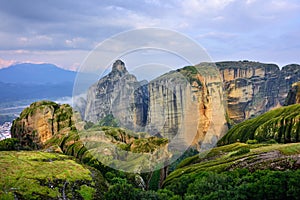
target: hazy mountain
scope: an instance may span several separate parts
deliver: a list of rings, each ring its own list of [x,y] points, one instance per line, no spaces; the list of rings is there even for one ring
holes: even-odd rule
[[[25,63],[21,64],[17,64],[0,70],[0,102],[7,102],[37,98],[41,99],[46,98],[54,98],[59,97],[72,96],[73,86],[75,78],[77,73],[75,72],[62,69],[52,64],[40,64]]]
[[[45,83],[55,84],[65,82],[72,82],[73,84],[76,74],[76,72],[65,70],[56,66],[57,65],[49,64],[39,64],[25,63],[21,63],[23,64],[19,64],[13,65],[7,68],[1,69],[0,70],[0,78],[1,82],[9,83],[34,84],[47,84]]]
[[[73,82],[69,82],[50,84],[32,84],[10,83],[1,83],[0,81],[0,103],[2,102],[13,101],[29,99],[36,98],[41,99],[46,98],[63,97],[68,96],[72,96],[73,84]]]

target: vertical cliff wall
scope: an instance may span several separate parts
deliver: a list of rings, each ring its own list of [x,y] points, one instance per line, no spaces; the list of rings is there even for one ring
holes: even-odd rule
[[[227,110],[228,116],[234,123],[238,123],[244,120],[264,113],[273,108],[278,107],[283,105],[288,92],[292,84],[300,80],[300,65],[290,65],[283,67],[281,71],[278,66],[273,64],[264,64],[256,62],[251,62],[245,61],[243,62],[218,62],[216,64],[219,69],[223,80],[224,90],[224,97],[227,102]]]
[[[148,109],[147,106],[147,87],[138,82],[135,76],[128,73],[127,68],[126,70],[125,65],[122,61],[118,60],[113,64],[112,71],[106,76],[102,78],[90,88],[87,94],[87,102],[84,117],[85,120],[90,121],[96,123],[100,120],[109,115],[113,116],[118,122],[120,126],[123,126],[129,129],[138,129],[146,123],[146,114]]]
[[[147,83],[142,84],[137,81],[136,77],[128,73],[123,62],[119,60],[113,64],[112,71],[106,76],[101,79],[89,89],[87,97],[87,105],[85,111],[85,120],[97,122],[109,114],[118,121],[120,125],[135,131],[144,131],[170,139],[178,142],[172,146],[192,144],[202,148],[208,148],[215,143],[227,131],[228,125],[237,123],[261,114],[284,104],[287,94],[293,82],[300,81],[300,65],[290,65],[283,67],[281,71],[277,65],[246,61],[234,62],[203,63],[196,66],[185,67],[165,74]]]
[[[58,133],[63,131],[65,133],[69,132],[71,129],[75,129],[72,109],[69,105],[63,104],[64,105],[59,105],[53,102],[47,101],[41,101],[31,104],[30,106],[23,110],[19,117],[13,121],[11,132],[13,138],[18,138],[22,145],[29,146],[33,148],[37,148],[41,147],[54,135]]]

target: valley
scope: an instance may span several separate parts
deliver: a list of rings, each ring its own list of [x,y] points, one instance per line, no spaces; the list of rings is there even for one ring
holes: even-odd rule
[[[149,82],[140,82],[126,70],[125,63],[119,60],[112,65],[113,70],[88,89],[87,97],[71,107],[65,99],[57,102],[46,100],[39,100],[33,103],[24,101],[22,106],[15,106],[11,103],[3,104],[2,111],[9,113],[21,111],[13,121],[11,129],[11,138],[0,141],[0,166],[2,170],[0,197],[8,199],[128,199],[248,199],[254,195],[258,200],[267,197],[273,199],[291,198],[295,200],[300,186],[291,187],[299,176],[300,160],[300,138],[299,95],[300,65],[290,65],[280,69],[274,65],[245,61],[234,62],[204,63],[194,66],[188,66],[165,74]],[[278,190],[282,185],[287,186],[286,190]],[[12,167],[19,160],[18,168]],[[274,187],[268,191],[263,187]]]

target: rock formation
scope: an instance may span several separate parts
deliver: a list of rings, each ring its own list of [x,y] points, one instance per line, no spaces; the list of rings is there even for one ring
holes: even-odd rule
[[[196,66],[185,67],[165,74],[147,83],[139,83],[135,76],[128,73],[122,61],[118,60],[113,64],[112,70],[109,74],[101,79],[89,89],[87,96],[87,104],[83,118],[87,121],[97,122],[109,114],[119,121],[119,125],[135,131],[146,131],[153,135],[159,135],[178,142],[174,146],[187,143],[203,148],[209,147],[217,141],[227,130],[227,125],[232,125],[257,116],[274,108],[282,106],[292,83],[300,81],[300,65],[290,65],[283,67],[281,71],[277,65],[246,61],[232,62],[202,63]]]
[[[72,129],[76,129],[74,125],[73,114],[72,109],[68,104],[59,105],[53,102],[47,101],[42,101],[31,104],[30,106],[23,110],[19,117],[14,121],[12,126],[11,133],[13,138],[18,138],[23,146],[28,146],[34,148],[40,148],[50,139],[56,134],[60,132],[68,132]]]
[[[183,68],[176,71],[172,71],[153,80],[149,83],[143,85],[138,82],[136,78],[128,73],[122,61],[118,60],[113,65],[111,73],[101,79],[89,89],[87,97],[87,106],[85,114],[85,120],[95,122],[99,121],[108,115],[112,115],[119,121],[120,125],[135,131],[145,131],[153,135],[159,135],[175,142],[172,146],[178,148],[185,148],[190,144],[199,145],[199,141],[208,144],[215,143],[220,136],[227,131],[225,113],[222,92],[223,94],[222,81],[216,68],[209,66],[213,72],[205,76],[200,74],[199,70],[205,71],[207,67],[199,66],[196,68],[192,66]],[[218,109],[217,112],[213,112],[213,107]],[[212,117],[217,120],[212,122]]]
[[[273,64],[265,64],[254,62],[242,61],[244,62],[218,62],[216,64],[220,71],[223,81],[225,94],[224,97],[226,99],[228,110],[227,109],[228,117],[235,123],[239,123],[246,119],[254,117],[266,112],[270,109],[284,105],[288,92],[292,84],[300,80],[300,65],[290,65],[283,67],[281,71],[278,66]]]
[[[289,92],[287,97],[286,102],[285,104],[288,105],[296,104],[300,104],[300,82],[299,82],[292,84],[292,87]]]
[[[148,123],[148,131],[153,130],[153,126],[156,126],[157,130],[163,137],[174,138],[175,143],[172,145],[178,147],[179,145],[190,144],[198,146],[198,148],[203,147],[208,144],[213,145],[221,135],[225,133],[227,129],[226,125],[225,112],[222,93],[223,94],[222,81],[216,68],[211,65],[207,64],[209,66],[190,66],[185,68],[170,72],[154,80],[149,83],[149,100]],[[202,71],[206,71],[207,67],[211,68],[209,74],[200,73]]]
[[[118,59],[113,65],[112,71],[106,76],[101,79],[89,89],[87,96],[87,103],[85,111],[85,120],[94,122],[95,123],[102,119],[107,115],[111,115],[119,121],[120,125],[130,129],[138,129],[138,126],[145,124],[145,115],[148,109],[147,106],[148,105],[147,100],[147,88],[140,84],[134,75],[129,74],[123,62]]]

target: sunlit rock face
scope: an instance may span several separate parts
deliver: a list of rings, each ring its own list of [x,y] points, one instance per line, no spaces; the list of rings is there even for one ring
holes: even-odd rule
[[[300,81],[300,65],[291,65],[284,67],[280,70],[277,65],[246,61],[234,62],[202,63],[196,66],[185,67],[165,74],[149,82],[139,82],[134,75],[130,74],[122,61],[117,60],[113,65],[110,73],[91,86],[87,94],[87,101],[84,116],[85,121],[99,122],[109,115],[116,119],[119,125],[135,131],[143,131],[175,141],[174,146],[183,146],[191,144],[200,148],[210,148],[228,131],[228,125],[238,123],[247,119],[261,114],[273,108],[282,106],[293,82]]]
[[[113,64],[112,71],[108,75],[102,78],[96,83],[90,87],[87,96],[87,103],[84,116],[85,120],[94,122],[95,123],[109,115],[112,116],[118,120],[119,125],[123,126],[129,129],[140,129],[145,125],[146,121],[146,117],[148,108],[147,97],[147,85],[143,85],[143,83],[138,82],[135,76],[131,74],[129,74],[123,62],[118,60]]]
[[[256,62],[251,62],[245,61],[243,62],[220,62],[216,64],[220,71],[223,80],[224,90],[224,97],[227,102],[227,110],[228,116],[233,122],[238,123],[251,117],[257,116],[273,108],[278,107],[283,105],[287,96],[289,90],[292,84],[293,83],[300,80],[300,65],[291,65],[283,67],[281,71],[278,66],[273,64],[264,64]]]
[[[178,148],[184,148],[191,144],[195,145],[199,147],[204,142],[208,145],[212,140],[216,141],[227,130],[227,126],[225,116],[225,109],[223,103],[223,92],[222,81],[217,68],[210,69],[211,74],[201,75],[198,70],[206,71],[207,66],[188,67],[167,73],[147,83],[143,83],[138,82],[135,76],[128,73],[123,62],[118,60],[113,64],[112,71],[106,76],[101,79],[89,89],[87,97],[87,106],[85,110],[85,120],[95,122],[103,120],[105,116],[112,115],[118,122],[122,126],[137,131],[144,131],[157,136],[167,138],[174,142],[171,146]],[[215,113],[213,107],[217,108]],[[214,117],[214,122],[211,121]]]
[[[70,106],[65,104],[61,105],[48,101],[41,101],[39,102],[35,102],[25,109],[24,109],[20,115],[13,123],[11,131],[13,138],[18,138],[22,145],[28,146],[34,148],[40,148],[50,139],[56,134],[61,133],[67,133],[73,129],[75,129],[74,124],[73,110]]]

